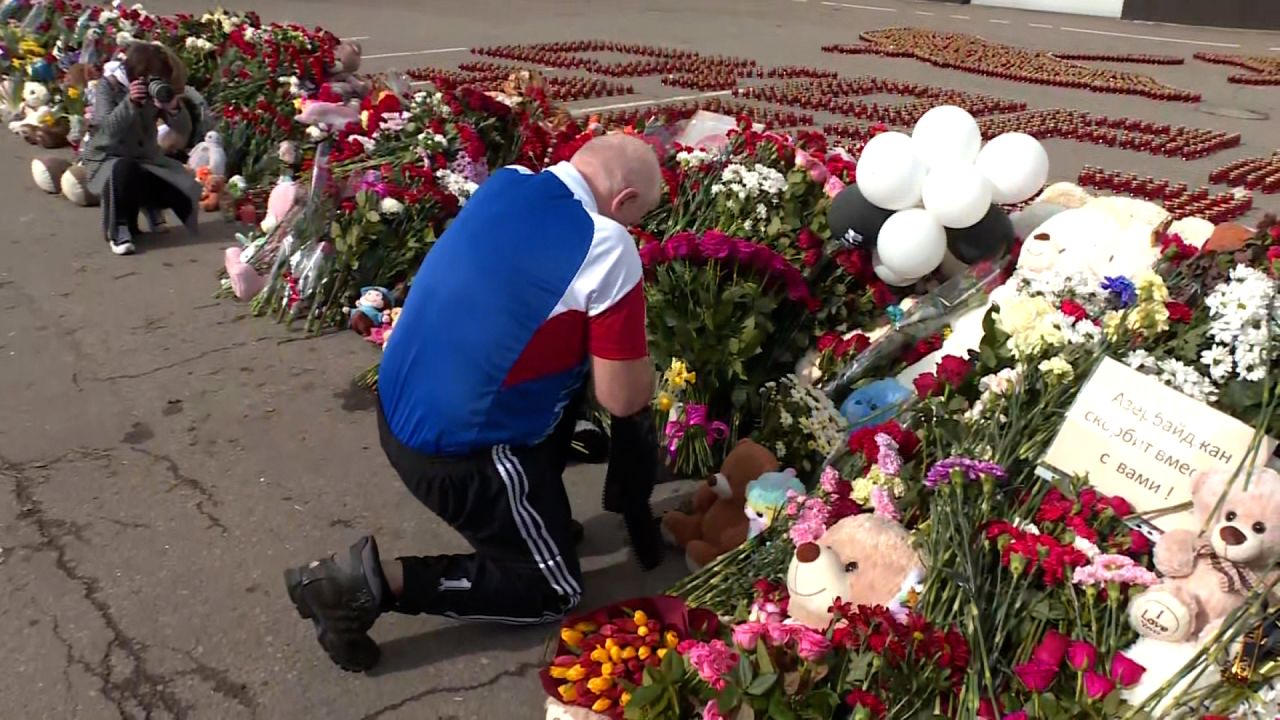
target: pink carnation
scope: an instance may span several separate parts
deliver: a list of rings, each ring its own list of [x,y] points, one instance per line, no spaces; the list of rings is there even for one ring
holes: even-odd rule
[[[1102,554],[1093,558],[1090,565],[1079,567],[1074,571],[1072,579],[1076,585],[1100,585],[1108,583],[1128,585],[1150,586],[1158,581],[1156,575],[1127,556],[1115,554]]]
[[[895,506],[893,500],[891,493],[882,486],[877,485],[872,488],[870,495],[870,501],[875,514],[888,519],[896,521],[901,519],[900,513]]]
[[[717,690],[722,690],[728,685],[723,676],[734,668],[738,662],[740,656],[722,641],[718,639],[705,643],[697,643],[684,654],[685,658],[698,673],[700,678]]]
[[[793,544],[798,545],[811,542],[816,542],[825,532],[831,509],[820,499],[815,497],[806,497],[798,512],[798,516],[791,528],[790,535]]]
[[[897,477],[902,471],[902,461],[897,443],[892,437],[885,433],[877,433],[874,438],[878,448],[877,464],[883,473]]]
[[[823,491],[828,494],[836,494],[838,491],[838,484],[841,479],[840,474],[834,467],[828,466],[824,468],[820,478],[820,486]]]

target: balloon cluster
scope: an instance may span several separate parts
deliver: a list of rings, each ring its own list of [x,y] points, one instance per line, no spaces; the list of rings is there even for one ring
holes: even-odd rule
[[[1047,181],[1048,157],[1040,142],[1022,132],[999,135],[983,146],[979,126],[970,113],[955,105],[942,105],[923,114],[910,135],[889,131],[875,136],[865,146],[856,166],[856,181],[834,199],[828,216],[833,238],[871,250],[874,271],[887,285],[908,286],[937,269],[949,252],[960,263],[971,264],[1007,253],[1015,238],[1012,223],[1000,206],[1020,203],[1033,197]]]

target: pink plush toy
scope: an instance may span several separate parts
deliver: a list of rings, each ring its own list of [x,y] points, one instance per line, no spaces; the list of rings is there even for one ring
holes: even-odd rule
[[[1225,616],[1243,604],[1252,589],[1266,586],[1280,556],[1280,475],[1268,468],[1256,469],[1249,478],[1239,477],[1231,488],[1226,487],[1232,473],[1221,470],[1199,471],[1191,480],[1195,518],[1202,523],[1208,518],[1207,532],[1199,535],[1187,529],[1172,530],[1161,536],[1154,549],[1155,566],[1165,578],[1131,601],[1129,617],[1132,627],[1144,637],[1172,642],[1209,637],[1216,631]]]
[[[224,266],[227,271],[235,298],[245,300],[255,297],[265,286],[266,280],[255,271],[253,267],[242,260],[242,249],[238,247],[226,248]]]

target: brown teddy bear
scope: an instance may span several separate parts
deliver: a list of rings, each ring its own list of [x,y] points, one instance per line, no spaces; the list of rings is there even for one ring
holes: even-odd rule
[[[331,90],[341,96],[344,100],[361,99],[368,95],[372,89],[371,83],[357,76],[362,61],[362,47],[359,43],[347,41],[334,47],[334,61],[328,69],[328,76],[325,80]]]
[[[747,485],[764,473],[779,470],[778,459],[768,450],[752,440],[741,440],[726,457],[719,472],[709,478],[694,494],[692,513],[673,511],[666,513],[662,520],[662,532],[671,543],[685,549],[687,563],[692,571],[697,571],[727,551],[747,540],[749,524],[745,511]]]
[[[922,562],[912,545],[910,533],[896,521],[875,514],[860,514],[842,519],[829,528],[817,543],[804,543],[796,548],[786,578],[790,618],[814,629],[825,630],[830,624],[832,616],[829,610],[836,599],[855,605],[882,606],[895,610],[911,605],[925,573]]]
[[[1280,557],[1280,474],[1268,468],[1254,470],[1246,485],[1243,475],[1228,489],[1231,473],[1224,470],[1202,470],[1192,478],[1193,509],[1198,525],[1209,519],[1207,532],[1199,535],[1187,529],[1174,529],[1161,536],[1154,548],[1154,564],[1164,578],[1130,602],[1129,619],[1135,630],[1144,637],[1172,642],[1205,637],[1215,633],[1223,618],[1244,603],[1251,590],[1266,585]]]

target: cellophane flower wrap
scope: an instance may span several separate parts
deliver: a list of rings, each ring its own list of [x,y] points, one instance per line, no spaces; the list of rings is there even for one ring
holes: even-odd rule
[[[682,599],[668,596],[631,599],[564,620],[550,664],[539,673],[542,686],[549,696],[565,704],[586,708],[611,718],[620,719],[638,687],[649,677],[674,677],[683,673],[684,666],[677,648],[680,644],[713,637],[719,630],[719,619],[713,612],[688,606]]]

